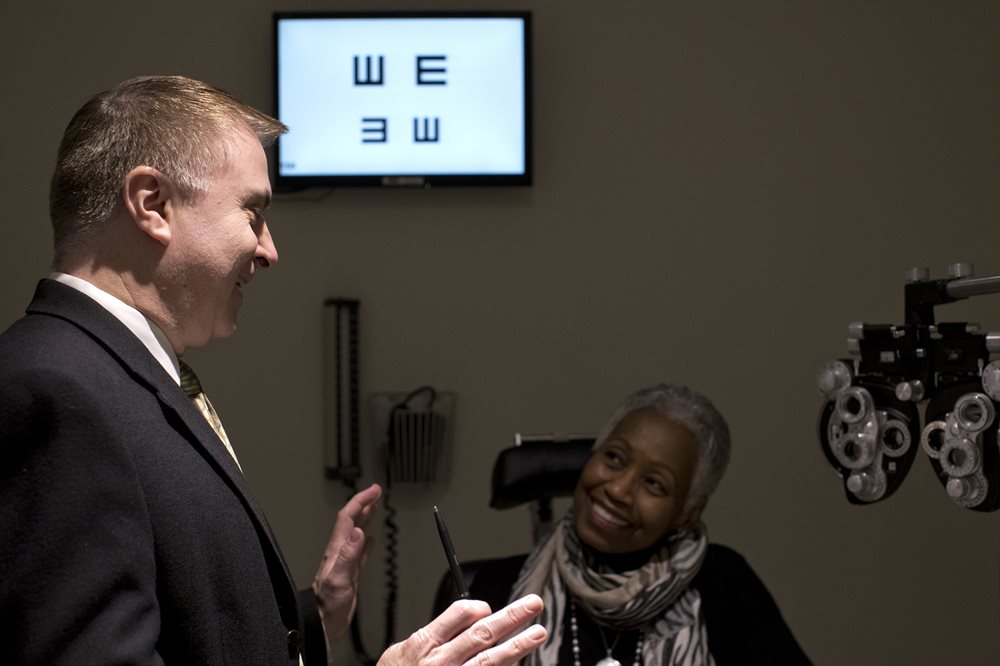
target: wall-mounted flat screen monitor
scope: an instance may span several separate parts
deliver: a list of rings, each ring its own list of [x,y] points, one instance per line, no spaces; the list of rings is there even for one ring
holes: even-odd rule
[[[529,12],[370,12],[274,13],[274,58],[276,116],[291,129],[277,141],[275,185],[279,188],[335,186],[529,185],[532,181],[531,146],[531,16]]]

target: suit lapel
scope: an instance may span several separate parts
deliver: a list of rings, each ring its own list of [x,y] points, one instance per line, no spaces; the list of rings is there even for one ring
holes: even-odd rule
[[[269,544],[271,551],[268,561],[279,563],[294,601],[295,585],[273,533],[244,476],[214,431],[192,402],[134,334],[114,316],[88,296],[70,287],[52,280],[45,279],[40,281],[33,300],[27,309],[28,313],[43,314],[58,317],[73,324],[95,339],[140,385],[156,395],[158,400],[177,417],[177,421],[186,429],[185,438],[195,446],[240,499],[252,519],[263,542]],[[285,615],[287,602],[281,604]]]

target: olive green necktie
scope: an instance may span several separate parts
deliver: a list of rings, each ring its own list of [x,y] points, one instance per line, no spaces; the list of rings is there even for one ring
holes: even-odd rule
[[[183,361],[179,361],[181,388],[192,400],[200,412],[216,433],[240,469],[239,462],[217,414],[207,396],[202,389],[199,379],[192,369]]]

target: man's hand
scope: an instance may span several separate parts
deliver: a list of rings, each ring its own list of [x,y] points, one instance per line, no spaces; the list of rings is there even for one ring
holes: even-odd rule
[[[417,631],[404,641],[391,646],[378,661],[378,666],[456,666],[466,664],[488,666],[511,666],[543,644],[548,636],[545,628],[538,624],[518,631],[541,612],[543,605],[541,598],[531,593],[491,615],[489,605],[482,601],[458,600],[427,626]]]
[[[372,542],[364,531],[382,493],[382,488],[375,483],[355,494],[338,513],[338,517],[312,585],[316,597],[327,640],[331,642],[343,637],[347,631],[356,608],[360,571]]]

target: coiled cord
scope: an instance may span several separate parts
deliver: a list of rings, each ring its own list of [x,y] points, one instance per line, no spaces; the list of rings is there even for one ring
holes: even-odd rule
[[[392,645],[395,641],[396,607],[398,592],[398,574],[397,570],[398,546],[398,526],[396,522],[396,511],[389,501],[388,489],[383,496],[383,503],[385,514],[384,524],[385,528],[385,550],[386,554],[385,565],[386,587],[385,616],[385,647]]]

